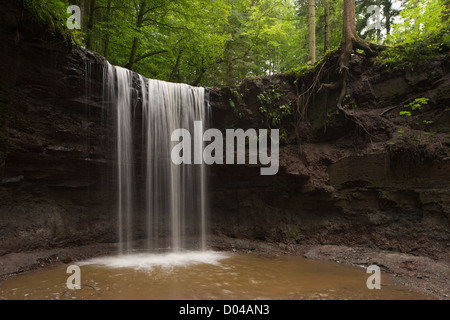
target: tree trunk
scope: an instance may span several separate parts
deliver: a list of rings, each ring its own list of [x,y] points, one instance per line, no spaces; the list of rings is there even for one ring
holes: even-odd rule
[[[231,48],[230,49],[231,46],[229,42],[228,41],[226,48],[225,55],[224,53],[225,59],[225,84],[227,87],[231,87],[232,85],[232,76],[233,70],[232,71],[233,64],[232,66]]]
[[[136,36],[133,40],[128,66],[130,70],[133,70],[136,59],[139,43],[139,38],[137,37]],[[136,25],[137,31],[140,32],[143,25],[144,17],[146,10],[147,5],[146,0],[142,0],[140,4],[140,7],[138,13]]]
[[[356,22],[356,9],[355,0],[344,0],[343,21],[343,34],[344,42],[341,49],[341,54],[339,60],[339,71],[341,75],[339,81],[329,84],[324,84],[323,87],[330,89],[336,89],[341,88],[341,92],[338,99],[337,104],[338,109],[347,114],[347,112],[342,107],[342,103],[346,93],[348,73],[348,67],[352,52],[356,49],[362,49],[368,55],[374,55],[374,50],[377,51],[387,47],[385,46],[379,46],[362,39],[357,35]]]
[[[391,41],[390,42],[391,28],[391,20],[393,18],[389,15],[385,15],[386,23],[385,25],[386,29],[386,44],[389,45],[390,45]]]
[[[386,44],[390,44],[391,25],[391,21],[393,17],[392,6],[392,1],[390,0],[384,0],[383,2],[382,0],[383,8],[383,14],[385,18],[386,38]]]
[[[377,14],[376,19],[376,40],[377,44],[381,44],[381,29],[378,28],[378,22],[380,18]],[[381,8],[380,0],[377,0],[376,2],[376,6],[379,8]]]
[[[193,86],[198,86],[200,82],[207,70],[206,68],[202,68],[199,72],[197,77],[194,81],[192,85]]]
[[[330,42],[330,5],[329,0],[323,0],[324,12],[325,24],[324,29],[325,27],[324,42],[324,53],[325,53],[331,49]]]
[[[174,81],[175,75],[177,74],[181,60],[182,55],[182,51],[180,51],[177,57],[176,63],[173,69],[169,79],[170,82]]]
[[[387,47],[386,46],[378,45],[369,42],[362,39],[357,35],[356,26],[356,14],[355,12],[356,8],[355,4],[355,0],[344,0],[343,27],[343,39],[344,37],[343,53],[341,56],[341,69],[347,66],[351,54],[354,49],[360,49],[364,51],[367,55],[373,55],[375,50],[377,51]]]
[[[356,9],[355,0],[344,0],[343,17],[343,33],[344,43],[342,47],[342,52],[340,56],[339,63],[339,71],[342,75],[340,79],[337,83],[331,85],[328,87],[341,87],[341,92],[338,99],[337,104],[338,109],[342,110],[341,109],[343,99],[344,99],[347,88],[348,67],[350,60],[351,55],[356,45],[360,42],[364,41],[358,37],[356,27]]]
[[[109,51],[109,47],[110,37],[111,35],[109,31],[107,31],[105,36],[104,43],[104,54],[103,54],[106,59],[108,58]],[[105,19],[108,24],[111,20],[111,10],[112,0],[108,0],[107,6],[106,19]],[[109,30],[109,25],[108,28]]]
[[[81,21],[79,21],[79,22],[81,29],[82,30],[86,30],[87,23],[86,22],[85,15],[86,17],[86,3],[85,5],[86,0],[73,0],[73,4],[76,5],[78,5],[80,7]]]
[[[129,63],[128,64],[128,68],[131,70],[135,69],[134,68],[135,61],[136,59],[137,51],[139,43],[139,39],[137,38],[138,37],[134,38],[130,55]]]
[[[313,65],[316,61],[316,39],[315,12],[315,0],[309,0],[308,11],[308,33],[309,37],[308,40],[308,63]]]
[[[86,36],[87,34],[86,43],[86,48],[90,50],[92,50],[93,35],[93,31],[95,15],[95,10],[96,2],[95,0],[91,0],[89,10],[89,16],[87,25]]]
[[[356,29],[356,25],[355,0],[344,0],[343,17],[343,35],[344,41],[343,50],[340,61],[340,67],[341,71],[347,67],[351,54],[354,49],[354,44],[356,41],[357,34]]]

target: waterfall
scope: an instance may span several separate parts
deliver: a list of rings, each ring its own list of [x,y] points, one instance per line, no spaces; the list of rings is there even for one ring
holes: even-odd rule
[[[207,186],[207,173],[205,164],[175,165],[171,160],[172,149],[177,142],[171,142],[172,132],[177,129],[186,129],[194,133],[194,121],[202,121],[204,129],[208,126],[210,114],[209,107],[204,88],[149,79],[123,68],[107,64],[104,74],[104,85],[105,99],[115,113],[117,144],[116,150],[117,168],[117,208],[119,243],[119,253],[126,253],[134,250],[133,241],[139,238],[146,239],[144,248],[151,251],[169,248],[173,251],[195,248],[205,250],[206,244],[208,203],[206,198]],[[203,148],[203,132],[196,137],[192,136],[191,146]]]

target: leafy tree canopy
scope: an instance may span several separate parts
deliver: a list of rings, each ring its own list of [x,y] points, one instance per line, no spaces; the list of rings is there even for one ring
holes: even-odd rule
[[[47,25],[52,32],[68,33],[66,22],[69,15],[67,9],[69,5],[78,5],[81,9],[81,30],[71,31],[72,36],[80,45],[104,55],[111,63],[132,69],[150,78],[207,86],[237,85],[244,77],[275,74],[301,68],[306,64],[308,57],[308,0],[69,0],[23,0],[25,6],[33,15],[38,22]],[[420,53],[424,55],[435,53],[438,47],[449,45],[448,16],[449,0],[356,0],[357,29],[360,36],[370,41],[415,49],[418,42],[427,40],[430,50]],[[324,56],[328,48],[337,48],[342,42],[343,0],[316,0],[316,50],[318,59]],[[380,7],[381,29],[376,30],[367,27],[374,15],[366,10],[373,5]],[[397,62],[411,53],[400,54],[397,47],[386,53],[383,61]]]

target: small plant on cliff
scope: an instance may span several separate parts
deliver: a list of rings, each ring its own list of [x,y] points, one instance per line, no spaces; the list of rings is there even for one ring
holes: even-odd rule
[[[428,104],[429,99],[425,98],[419,98],[417,99],[416,99],[412,102],[406,105],[404,105],[404,108],[409,108],[410,110],[400,112],[400,115],[405,116],[411,117],[412,116],[412,112],[417,110],[419,111],[421,110],[423,106]]]
[[[412,125],[421,130],[421,131],[419,136],[415,135],[411,133],[407,135],[404,130],[399,130],[398,133],[399,133],[398,137],[405,141],[408,140],[419,142],[422,140],[422,131],[426,131],[427,127],[433,123],[433,121],[423,120],[421,123],[409,121],[407,125],[407,128],[411,129]],[[418,98],[408,104],[404,105],[404,109],[405,108],[410,110],[401,111],[399,114],[406,117],[412,117],[414,112],[420,112],[422,109],[422,107],[428,104],[429,100],[428,98]],[[430,134],[429,132],[425,132],[426,135]]]
[[[429,99],[425,98],[418,98],[409,104],[404,106],[406,108],[410,108],[411,111],[404,111],[400,112],[400,115],[402,115],[410,117],[412,116],[412,112],[418,110],[416,111],[421,111],[423,106],[427,105],[429,101]],[[434,121],[424,120],[423,120],[421,124],[422,125],[421,129],[425,131],[427,126],[431,125]],[[420,125],[419,123],[415,123],[416,125]],[[429,132],[425,133],[428,134],[428,133]]]
[[[285,231],[286,239],[287,241],[292,242],[295,240],[298,235],[298,231],[296,227],[297,226],[292,226],[290,230],[286,232]]]
[[[230,106],[235,114],[240,118],[242,119],[244,116],[243,112],[242,111],[243,99],[243,95],[238,92],[238,90],[234,89],[229,90],[231,91],[232,98],[230,100]]]
[[[257,96],[258,100],[260,104],[259,109],[260,113],[263,115],[265,123],[269,128],[276,128],[280,129],[280,138],[282,141],[286,141],[288,134],[287,129],[282,127],[284,119],[292,114],[291,101],[286,104],[282,104],[282,98],[281,87],[278,85],[274,85],[264,92]]]

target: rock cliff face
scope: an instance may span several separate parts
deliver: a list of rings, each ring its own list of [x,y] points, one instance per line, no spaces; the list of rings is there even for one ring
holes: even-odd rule
[[[418,66],[412,71],[390,72],[373,67],[369,61],[359,56],[353,56],[345,114],[335,112],[337,91],[314,91],[305,104],[305,88],[317,78],[315,73],[299,76],[293,75],[248,79],[238,88],[209,89],[213,113],[213,126],[217,128],[255,128],[271,126],[266,109],[274,106],[288,106],[292,112],[280,121],[285,134],[280,153],[280,172],[275,176],[261,176],[257,166],[214,166],[210,167],[211,231],[217,235],[288,243],[359,245],[449,259],[450,231],[450,186],[449,133],[450,77],[448,60],[435,60]],[[114,130],[111,112],[102,103],[102,82],[104,59],[95,54],[72,46],[57,36],[44,36],[45,32],[25,22],[26,15],[12,3],[3,4],[0,19],[0,39],[3,45],[0,62],[2,73],[0,80],[0,165],[2,182],[0,186],[0,254],[61,246],[117,241],[114,177]],[[406,104],[423,96],[431,100],[414,119],[417,124],[398,114]],[[337,76],[330,71],[327,76],[330,81]],[[425,128],[422,121],[434,121]],[[330,57],[329,64],[337,57]]]
[[[103,60],[94,54],[73,48],[61,36],[51,36],[31,22],[31,18],[12,1],[5,1],[0,11],[0,37],[2,44],[0,67],[2,71],[0,81],[0,94],[3,102],[0,116],[5,126],[3,139],[7,142],[0,151],[5,156],[0,165],[1,178],[0,193],[0,255],[11,252],[98,241],[111,241],[115,240],[113,200],[109,178],[112,153],[108,142],[112,135],[108,126],[107,114],[101,104],[102,94],[100,78]],[[86,76],[90,72],[92,78]]]

